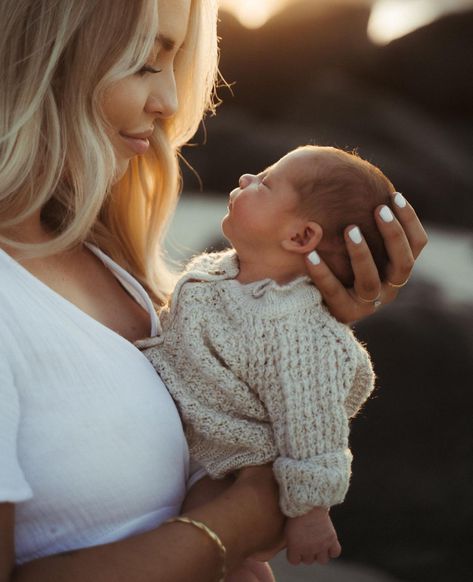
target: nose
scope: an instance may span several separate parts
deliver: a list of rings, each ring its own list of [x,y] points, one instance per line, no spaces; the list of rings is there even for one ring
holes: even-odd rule
[[[156,74],[156,78],[147,100],[145,108],[146,112],[152,114],[158,118],[166,119],[171,117],[176,113],[178,106],[177,89],[173,70],[167,71],[164,70],[160,73]]]
[[[242,189],[246,187],[252,183],[252,182],[256,177],[255,175],[249,174],[243,174],[239,179],[239,187]]]

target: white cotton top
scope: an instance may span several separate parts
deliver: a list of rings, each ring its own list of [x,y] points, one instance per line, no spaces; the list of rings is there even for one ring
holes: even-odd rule
[[[68,550],[111,542],[152,529],[169,517],[178,513],[185,494],[189,468],[188,450],[178,412],[162,381],[144,355],[131,343],[94,319],[40,281],[0,248],[0,502],[16,502],[15,544],[17,564]],[[150,336],[156,335],[159,324],[149,296],[138,282],[96,247],[87,245],[113,273],[124,287],[150,315]]]

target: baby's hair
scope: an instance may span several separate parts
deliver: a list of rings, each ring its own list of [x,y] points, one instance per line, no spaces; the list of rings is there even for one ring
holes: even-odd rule
[[[317,250],[343,284],[348,287],[353,285],[354,277],[344,240],[344,229],[351,224],[359,226],[369,247],[381,278],[385,278],[385,274],[388,258],[382,237],[374,219],[374,209],[378,206],[384,204],[391,207],[391,195],[395,190],[393,185],[380,169],[360,157],[355,153],[349,153],[333,147],[311,146],[304,146],[300,149],[313,153],[314,163],[308,165],[308,172],[302,172],[295,186],[301,197],[301,210],[304,215],[322,226],[323,236]]]

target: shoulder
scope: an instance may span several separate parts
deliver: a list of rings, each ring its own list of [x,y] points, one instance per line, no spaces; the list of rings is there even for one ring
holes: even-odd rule
[[[234,249],[227,249],[223,251],[210,253],[203,253],[192,258],[186,265],[181,278],[187,279],[191,275],[197,279],[210,280],[215,277],[233,278],[237,276],[239,271],[238,260],[236,253]]]
[[[176,284],[170,299],[170,310],[172,315],[179,305],[191,301],[207,300],[212,288],[211,284],[236,277],[239,271],[237,255],[233,249],[228,249],[224,251],[213,253],[203,253],[192,258],[186,265]]]

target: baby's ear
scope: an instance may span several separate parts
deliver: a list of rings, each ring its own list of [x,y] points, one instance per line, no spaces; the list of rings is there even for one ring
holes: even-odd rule
[[[322,228],[318,223],[312,222],[306,222],[290,239],[286,239],[281,242],[283,248],[288,251],[303,254],[309,253],[316,248],[322,238],[323,234]]]

